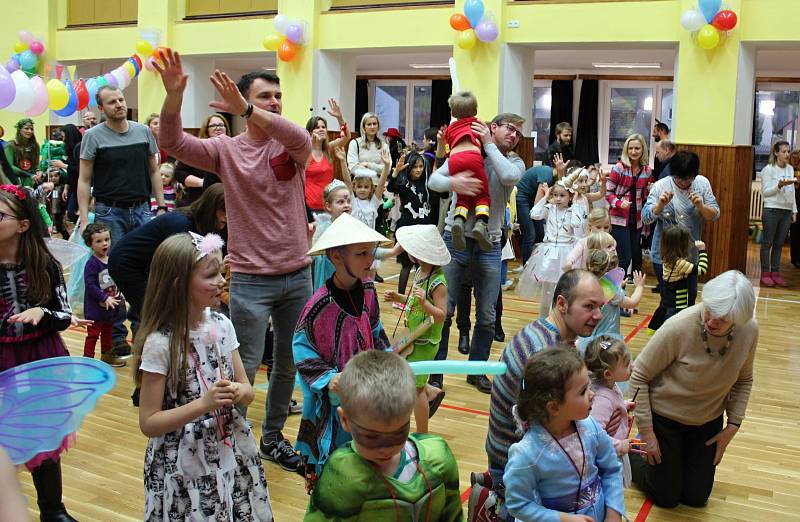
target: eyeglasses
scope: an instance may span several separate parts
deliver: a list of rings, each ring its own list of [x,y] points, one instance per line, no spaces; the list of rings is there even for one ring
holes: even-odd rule
[[[227,126],[224,124],[210,124],[206,127],[209,128],[224,128]]]
[[[497,125],[500,127],[506,127],[507,131],[513,135],[515,134],[520,137],[522,137],[522,131],[516,128],[516,127],[511,124],[507,123]]]
[[[0,211],[0,222],[1,222],[8,218],[9,219],[18,219],[18,217],[11,214],[10,214]]]

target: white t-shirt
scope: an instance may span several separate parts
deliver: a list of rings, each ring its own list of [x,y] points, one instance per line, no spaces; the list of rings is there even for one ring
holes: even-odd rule
[[[363,200],[359,199],[353,195],[351,202],[351,215],[372,229],[374,229],[378,214],[378,210],[382,202],[374,194],[371,199]]]
[[[207,309],[204,313],[204,319],[197,329],[190,330],[190,341],[197,352],[200,363],[205,373],[209,372],[211,379],[216,379],[216,369],[210,368],[208,354],[211,350],[218,349],[221,358],[227,358],[239,345],[232,323],[228,318],[221,314]],[[168,376],[170,367],[169,342],[170,338],[168,334],[160,331],[149,334],[144,344],[140,369],[148,372]],[[234,377],[230,374],[227,378],[231,379]]]

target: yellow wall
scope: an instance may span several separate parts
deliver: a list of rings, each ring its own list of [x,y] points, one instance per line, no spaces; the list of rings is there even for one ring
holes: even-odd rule
[[[481,116],[490,116],[497,108],[503,45],[530,45],[532,49],[556,45],[562,48],[596,48],[603,45],[641,47],[651,44],[661,47],[673,45],[678,49],[675,117],[678,141],[712,144],[731,144],[733,135],[739,48],[742,42],[800,42],[800,0],[729,0],[739,15],[740,24],[715,52],[702,51],[679,25],[680,12],[696,5],[696,0],[651,0],[593,3],[514,3],[503,0],[484,0],[487,9],[493,10],[502,32],[497,43],[479,44],[471,51],[463,51],[454,46],[456,35],[447,22],[454,9],[450,7],[390,8],[367,11],[328,12],[332,0],[279,0],[280,12],[308,21],[312,39],[291,64],[279,64],[279,73],[287,95],[286,115],[301,122],[306,118],[313,95],[314,49],[373,52],[404,48],[419,50],[453,47],[463,86],[473,88],[481,101]],[[47,36],[48,60],[72,61],[126,57],[133,51],[139,28],[156,27],[165,33],[165,42],[187,55],[212,55],[222,53],[267,54],[260,45],[264,35],[272,28],[269,17],[198,21],[184,21],[180,18],[186,10],[185,0],[138,0],[138,26],[65,30],[67,0],[39,0],[26,2],[6,2],[0,24],[0,58],[5,62],[19,30],[25,28]],[[164,97],[156,77],[144,75],[139,81],[139,107],[142,114],[156,110]],[[0,110],[0,122],[8,131],[19,116]],[[509,20],[519,20],[519,29],[506,28]],[[457,0],[455,9],[461,10],[464,0]]]

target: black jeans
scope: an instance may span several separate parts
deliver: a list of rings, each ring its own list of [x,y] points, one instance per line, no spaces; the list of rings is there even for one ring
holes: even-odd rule
[[[640,240],[641,229],[637,229],[635,224],[630,224],[626,226],[612,225],[611,235],[613,236],[617,243],[616,249],[619,260],[619,266],[625,270],[626,274],[630,274],[634,271],[640,271],[642,267],[642,254]]]
[[[705,505],[713,487],[716,466],[713,463],[716,452],[716,444],[705,446],[706,442],[723,429],[723,419],[722,415],[702,425],[696,426],[685,425],[653,413],[653,427],[661,453],[661,464],[650,466],[637,454],[631,454],[630,458],[633,480],[657,506],[671,509],[681,503],[694,507],[700,507]]]

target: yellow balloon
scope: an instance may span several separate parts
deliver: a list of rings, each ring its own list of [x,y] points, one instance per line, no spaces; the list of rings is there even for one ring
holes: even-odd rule
[[[131,78],[135,78],[136,74],[136,70],[131,62],[126,61],[122,66],[129,74]]]
[[[146,40],[138,40],[136,44],[136,49],[139,54],[145,56],[150,56],[153,51],[153,47],[151,43]]]
[[[458,34],[457,40],[457,44],[461,49],[468,50],[474,47],[477,41],[477,38],[474,30],[470,28],[462,31]]]
[[[19,41],[18,41],[14,44],[13,48],[16,54],[17,53],[21,53],[28,49],[29,45],[26,43]]]
[[[47,91],[49,98],[48,107],[52,110],[60,110],[66,107],[69,100],[69,94],[66,86],[60,81],[54,78],[51,78],[46,85]]]
[[[697,36],[697,42],[703,49],[710,50],[716,48],[720,41],[720,35],[718,30],[711,24],[707,24],[698,31]]]
[[[269,33],[265,38],[263,42],[264,48],[271,51],[277,51],[278,48],[284,37],[276,33]]]

